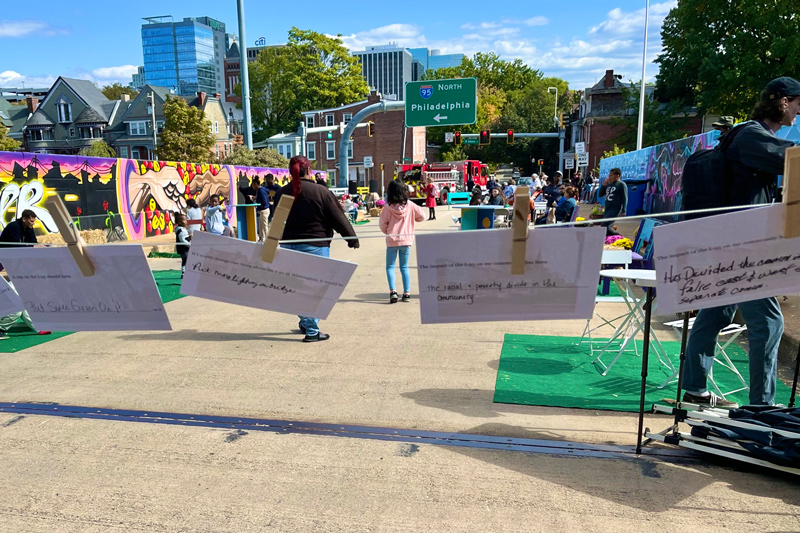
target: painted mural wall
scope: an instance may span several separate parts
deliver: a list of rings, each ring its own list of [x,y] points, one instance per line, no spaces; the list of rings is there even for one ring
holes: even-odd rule
[[[288,169],[245,167],[226,165],[131,160],[17,152],[0,152],[0,227],[4,227],[26,209],[33,209],[40,222],[39,231],[54,233],[58,230],[43,204],[48,196],[59,195],[81,230],[104,229],[108,241],[140,239],[173,232],[174,213],[187,211],[187,200],[194,198],[201,207],[208,204],[212,196],[218,196],[225,203],[231,223],[235,225],[238,186],[248,186],[252,177],[272,173],[280,185],[289,179]]]
[[[690,155],[699,149],[712,148],[718,143],[719,132],[711,131],[706,133],[681,139],[604,159],[600,162],[600,178],[604,180],[611,168],[619,167],[622,171],[623,180],[640,179],[648,180],[644,203],[644,209],[647,214],[655,214],[676,211],[681,209],[681,178],[684,164]],[[792,127],[785,127],[777,132],[777,136],[800,143],[800,123]]]

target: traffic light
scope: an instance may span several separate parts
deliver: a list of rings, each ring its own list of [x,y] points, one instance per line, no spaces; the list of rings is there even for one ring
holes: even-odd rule
[[[370,121],[369,123],[368,121],[368,136],[371,137],[374,135],[375,130],[375,126],[374,122]]]
[[[455,133],[454,131],[454,144],[457,145],[461,145],[462,143],[461,131],[456,131]]]
[[[507,144],[514,144],[514,131],[510,129],[507,132]]]
[[[333,133],[332,131],[328,131],[327,134],[327,139],[332,139],[333,137]]]
[[[538,164],[540,167],[544,165],[544,161],[543,159],[539,159],[538,162]]]
[[[559,116],[559,125],[562,130],[564,127],[564,114],[562,111]]]
[[[479,145],[489,145],[491,141],[490,132],[489,130],[483,130],[480,132],[479,139]]]

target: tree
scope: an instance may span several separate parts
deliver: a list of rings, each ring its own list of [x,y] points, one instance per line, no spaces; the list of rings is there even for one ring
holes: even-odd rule
[[[749,0],[680,0],[665,19],[661,32],[664,51],[655,61],[661,65],[657,79],[657,94],[661,100],[677,100],[686,105],[697,105],[702,113],[706,112],[743,118],[750,113],[761,91],[770,80],[782,75],[793,75],[800,70],[800,23],[797,0],[772,0],[768,2],[753,2]]]
[[[116,152],[103,140],[98,140],[91,143],[89,147],[81,149],[80,155],[94,157],[103,157],[105,158],[116,157]]]
[[[285,46],[268,48],[260,52],[249,68],[249,75],[252,119],[259,138],[265,138],[282,131],[295,131],[302,118],[301,111],[337,107],[364,99],[369,93],[369,88],[361,73],[360,63],[343,45],[339,38],[327,36],[316,32],[300,30],[294,27],[288,33],[288,42]],[[240,95],[240,86],[236,85],[236,92]]]
[[[224,164],[242,166],[277,168],[288,168],[289,160],[280,154],[277,150],[265,148],[258,150],[251,150],[243,145],[236,145],[229,156],[224,160]]]
[[[111,85],[104,86],[100,91],[110,100],[118,100],[124,94],[128,94],[132,100],[138,96],[139,92],[127,86],[125,86],[119,83],[114,83]]]
[[[618,145],[614,144],[612,150],[608,151],[604,151],[603,155],[603,159],[610,157],[616,156],[617,155],[621,155],[628,152],[628,150],[619,147]]]
[[[689,120],[682,103],[678,101],[662,103],[651,95],[646,95],[645,100],[643,147],[651,146],[672,141],[687,136],[686,127]],[[640,90],[631,82],[629,87],[622,87],[622,96],[630,113],[620,117],[610,119],[609,124],[620,128],[622,133],[612,141],[625,151],[635,150],[638,132],[638,113],[640,98]]]
[[[211,123],[206,119],[202,110],[198,108],[189,106],[183,98],[168,96],[164,104],[163,109],[165,120],[164,126],[159,136],[159,142],[157,153],[159,160],[166,161],[183,161],[200,163],[211,162],[216,158],[211,151],[217,140],[211,132]]]
[[[0,151],[12,151],[16,150],[21,146],[20,142],[7,136],[7,128],[0,124]]]

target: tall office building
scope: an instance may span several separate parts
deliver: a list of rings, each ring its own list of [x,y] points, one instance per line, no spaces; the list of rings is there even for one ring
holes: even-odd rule
[[[372,46],[363,51],[351,53],[358,58],[362,66],[362,74],[370,87],[378,91],[387,99],[404,100],[404,84],[409,81],[414,81],[412,70],[412,57],[408,50],[392,43],[388,45]]]
[[[201,91],[212,94],[224,92],[224,61],[227,48],[227,37],[225,31],[225,24],[208,17],[188,17],[179,22],[173,22],[171,16],[147,17],[141,29],[144,63],[145,79],[147,84],[169,88],[179,95],[189,96]]]
[[[362,66],[362,74],[370,87],[378,91],[385,97],[395,97],[399,100],[404,100],[404,82],[419,80],[426,70],[460,65],[464,54],[452,54],[442,55],[439,50],[430,50],[426,48],[407,49],[399,46],[395,43],[369,47],[363,51],[352,52],[358,58]]]

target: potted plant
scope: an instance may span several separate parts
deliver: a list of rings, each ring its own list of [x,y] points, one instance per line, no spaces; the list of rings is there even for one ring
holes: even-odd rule
[[[591,209],[590,216],[589,214],[590,219],[601,219],[603,215],[604,209],[601,205],[597,204]]]

